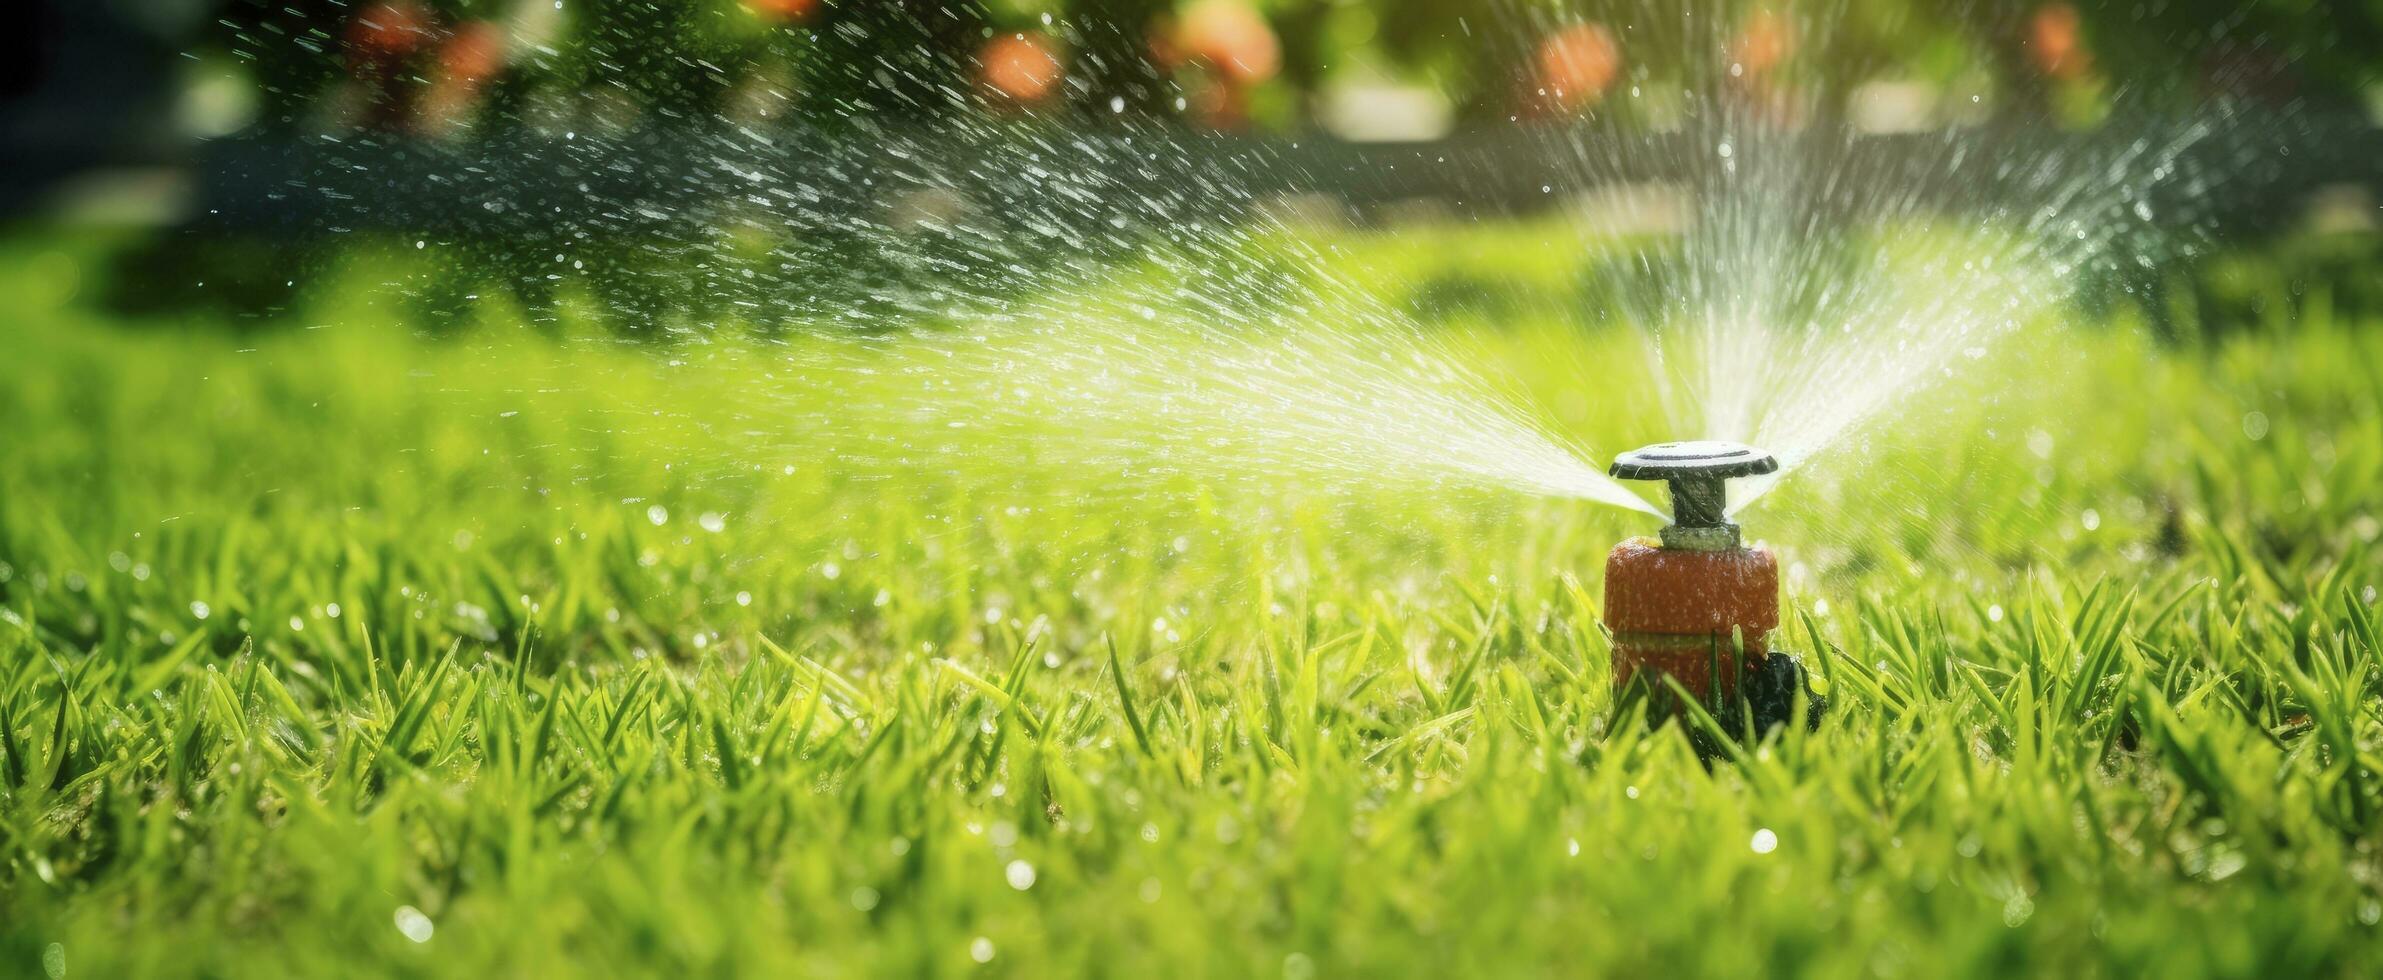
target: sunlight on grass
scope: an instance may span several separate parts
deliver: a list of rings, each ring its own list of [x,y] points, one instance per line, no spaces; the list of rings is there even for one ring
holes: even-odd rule
[[[0,957],[24,970],[55,951],[78,974],[343,975],[359,958],[450,976],[554,971],[1167,973],[1862,972],[1989,975],[2091,962],[2156,976],[2320,972],[2376,940],[2379,740],[2374,486],[2383,485],[2383,333],[2340,324],[2162,352],[2123,328],[2044,323],[1741,516],[1781,552],[1790,609],[1779,645],[1805,656],[1834,704],[1831,722],[1707,768],[1678,733],[1614,717],[1596,582],[1607,547],[1650,526],[1642,515],[1497,491],[1165,476],[1123,489],[1101,468],[790,453],[735,393],[772,364],[765,354],[565,345],[501,330],[430,341],[350,319],[331,329],[238,335],[166,324],[121,325],[64,299],[11,319],[0,413],[0,847],[6,854]],[[1561,279],[1547,269],[1511,317],[1451,319],[1444,342],[1574,442],[1618,446],[1665,436],[1647,378],[1587,376],[1628,338],[1565,320]],[[779,386],[781,411],[827,419],[848,392]],[[1431,262],[1352,235],[1384,265]]]

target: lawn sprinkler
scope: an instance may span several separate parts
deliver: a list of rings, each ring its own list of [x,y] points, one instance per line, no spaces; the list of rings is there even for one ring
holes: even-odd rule
[[[1808,698],[1807,723],[1816,726],[1825,702],[1809,692],[1802,666],[1790,656],[1770,650],[1771,635],[1780,620],[1777,559],[1768,549],[1744,547],[1739,527],[1727,519],[1726,480],[1776,472],[1779,463],[1768,453],[1743,444],[1715,441],[1659,443],[1619,455],[1609,470],[1616,479],[1667,482],[1674,519],[1655,539],[1640,537],[1623,542],[1608,555],[1604,614],[1613,638],[1615,683],[1618,698],[1648,697],[1656,720],[1678,711],[1667,677],[1694,698],[1732,735],[1743,734],[1749,721],[1756,736],[1795,719],[1799,698]]]

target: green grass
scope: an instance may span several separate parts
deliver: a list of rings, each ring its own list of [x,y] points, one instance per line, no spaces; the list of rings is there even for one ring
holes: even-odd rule
[[[353,298],[309,330],[235,335],[210,322],[118,324],[86,303],[95,264],[21,243],[7,248],[0,393],[0,974],[273,976],[603,974],[1387,975],[1418,974],[2356,975],[2383,955],[2383,748],[2375,601],[2383,432],[2383,325],[2325,321],[2164,353],[2126,330],[2044,325],[1867,442],[1873,463],[1814,469],[1746,517],[1788,568],[1789,629],[1835,706],[1829,724],[1706,766],[1678,731],[1614,717],[1597,605],[1604,549],[1647,526],[1623,512],[1489,494],[1163,484],[1114,493],[1115,474],[983,465],[878,475],[740,450],[755,410],[707,382],[767,355],[728,354],[693,376],[651,352],[523,339],[501,330],[444,342],[414,340]],[[1517,326],[1454,322],[1454,340],[1593,446],[1662,434],[1641,400],[1579,372],[1620,343],[1533,315]],[[1424,249],[1359,235],[1344,244],[1404,279],[1442,255],[1497,249],[1548,271],[1532,232],[1502,230]],[[825,390],[788,395],[795,409],[833,409]]]

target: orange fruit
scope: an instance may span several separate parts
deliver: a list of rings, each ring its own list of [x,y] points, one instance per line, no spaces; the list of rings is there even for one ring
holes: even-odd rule
[[[506,63],[508,38],[503,27],[488,21],[470,21],[460,26],[439,51],[439,64],[446,77],[460,83],[473,84],[489,79],[502,71]]]
[[[347,26],[344,37],[349,50],[360,60],[371,63],[388,63],[400,60],[424,46],[430,40],[432,28],[429,12],[410,0],[388,0],[361,8]]]
[[[1042,101],[1053,95],[1064,75],[1064,69],[1049,45],[1039,36],[1021,33],[996,38],[988,42],[979,53],[979,79],[984,86],[1003,97],[1018,104],[1030,104]]]
[[[798,22],[807,18],[817,10],[821,0],[744,0],[748,9],[763,17],[784,22]]]
[[[1264,17],[1248,4],[1237,0],[1201,0],[1181,15],[1165,52],[1204,62],[1227,84],[1247,85],[1271,79],[1281,68],[1281,50],[1277,37]]]
[[[2090,65],[2090,56],[2083,43],[2081,15],[2075,6],[2065,3],[2053,3],[2037,9],[2030,17],[2028,35],[2029,56],[2038,71],[2049,78],[2072,79],[2082,75]]]
[[[1731,58],[1750,76],[1764,75],[1783,65],[1794,50],[1796,38],[1795,26],[1786,16],[1766,10],[1754,13],[1741,30],[1731,49]]]
[[[1619,77],[1623,63],[1622,53],[1612,33],[1599,23],[1583,23],[1557,31],[1542,40],[1536,51],[1537,80],[1551,106],[1561,110],[1575,110],[1596,104]]]

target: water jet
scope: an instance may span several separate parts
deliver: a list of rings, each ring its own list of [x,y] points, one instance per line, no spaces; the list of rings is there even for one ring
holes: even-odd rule
[[[1671,495],[1672,521],[1653,539],[1638,537],[1618,544],[1607,560],[1605,618],[1612,636],[1617,697],[1648,696],[1660,710],[1652,718],[1667,716],[1677,709],[1665,677],[1697,700],[1732,734],[1762,733],[1793,720],[1801,707],[1808,724],[1816,724],[1825,702],[1809,693],[1804,668],[1792,657],[1769,646],[1779,620],[1778,561],[1767,548],[1744,546],[1739,526],[1727,519],[1727,480],[1776,472],[1780,464],[1769,452],[1731,441],[1688,441],[1650,445],[1617,456],[1608,472],[1617,479],[1665,482]]]

